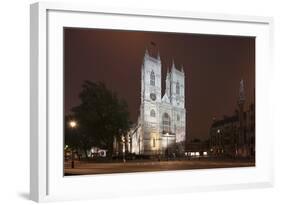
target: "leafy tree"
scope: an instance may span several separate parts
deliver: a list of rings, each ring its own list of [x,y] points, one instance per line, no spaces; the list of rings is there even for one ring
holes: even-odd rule
[[[114,137],[120,140],[121,135],[127,133],[130,125],[128,108],[126,102],[123,100],[119,99],[115,93],[107,89],[103,83],[96,83],[89,81],[85,81],[82,86],[82,90],[79,96],[82,103],[72,109],[74,117],[78,121],[79,142],[76,142],[80,148],[85,152],[93,146],[95,146],[109,150],[108,151],[110,155],[112,153]]]

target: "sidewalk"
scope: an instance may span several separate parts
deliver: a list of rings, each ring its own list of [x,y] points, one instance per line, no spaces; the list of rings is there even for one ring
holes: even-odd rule
[[[158,161],[132,162],[128,162],[122,163],[124,162],[110,163],[91,163],[75,161],[75,168],[70,168],[69,164],[65,163],[65,175],[75,175],[96,174],[122,173],[137,172],[144,172],[165,171],[180,170],[201,169],[220,168],[243,167],[250,167],[255,166],[255,162],[235,161],[216,161],[194,160],[187,161]]]

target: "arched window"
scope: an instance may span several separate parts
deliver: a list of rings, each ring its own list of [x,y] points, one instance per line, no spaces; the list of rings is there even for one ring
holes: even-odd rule
[[[155,75],[153,71],[152,71],[150,75],[150,85],[155,86]]]
[[[155,110],[152,109],[150,112],[150,116],[153,117],[157,116],[156,115]]]
[[[162,120],[163,126],[163,131],[166,132],[170,132],[170,127],[171,123],[169,115],[166,113],[163,114],[163,120],[162,118],[163,122]]]
[[[180,89],[179,82],[177,82],[176,85],[176,94],[180,94]]]
[[[180,115],[177,115],[177,121],[180,121]]]

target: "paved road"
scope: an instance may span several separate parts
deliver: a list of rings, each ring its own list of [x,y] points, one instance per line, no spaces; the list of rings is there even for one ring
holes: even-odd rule
[[[75,163],[75,168],[71,168],[69,163],[65,163],[65,175],[78,175],[97,174],[120,173],[137,172],[158,171],[181,170],[196,169],[219,168],[242,167],[256,166],[254,162],[236,161],[221,161],[193,160],[188,161],[164,161],[144,162],[108,163],[81,162],[77,161]]]

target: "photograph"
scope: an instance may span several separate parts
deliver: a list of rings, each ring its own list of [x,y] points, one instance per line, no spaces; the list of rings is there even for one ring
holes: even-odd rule
[[[171,171],[222,168],[249,167],[256,167],[255,130],[255,68],[256,38],[251,36],[217,35],[211,34],[121,30],[93,28],[63,27],[63,85],[64,89],[63,102],[64,111],[63,116],[64,127],[63,132],[64,139],[63,148],[64,176],[106,174]]]

